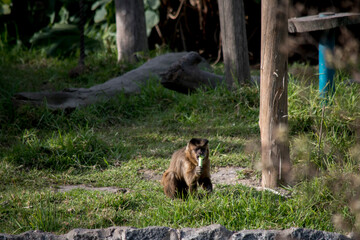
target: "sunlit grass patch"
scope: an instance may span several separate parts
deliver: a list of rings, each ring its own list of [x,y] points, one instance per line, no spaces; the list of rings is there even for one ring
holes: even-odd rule
[[[62,171],[72,167],[76,168],[93,167],[105,167],[109,165],[108,160],[110,149],[107,144],[98,138],[91,129],[80,129],[76,132],[63,133],[62,131],[54,132],[51,136],[40,139],[35,129],[34,129],[24,131],[20,142],[11,149],[5,159],[5,160],[17,164],[26,168],[49,169]]]

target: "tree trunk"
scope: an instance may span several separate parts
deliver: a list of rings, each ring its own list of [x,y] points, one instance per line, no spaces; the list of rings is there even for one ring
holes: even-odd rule
[[[288,106],[287,101],[288,97],[287,92],[288,85],[287,72],[287,41],[288,29],[287,25],[288,21],[288,0],[269,0],[261,2],[262,13],[261,26],[262,37],[261,46],[261,52],[260,113],[259,119],[261,138],[262,172],[262,187],[273,188],[278,186],[279,180],[285,183],[289,181],[290,160],[289,153],[289,148],[287,136],[288,124]]]
[[[118,55],[118,61],[134,61],[135,59],[134,53],[141,51],[148,51],[148,45],[146,31],[146,27],[144,9],[144,5],[143,0],[115,0],[116,16],[116,36]]]
[[[250,81],[250,74],[248,50],[245,21],[243,0],[218,0],[220,22],[222,43],[222,47],[225,69],[226,82],[231,87],[234,83],[234,79],[241,83]]]

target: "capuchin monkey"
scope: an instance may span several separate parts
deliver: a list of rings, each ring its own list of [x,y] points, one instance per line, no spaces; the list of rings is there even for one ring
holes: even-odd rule
[[[164,191],[167,196],[173,199],[176,197],[184,198],[188,197],[188,193],[192,194],[196,192],[198,185],[203,187],[208,193],[212,192],[212,185],[210,177],[210,166],[208,142],[208,139],[192,138],[185,148],[180,149],[173,153],[169,168],[164,172],[161,183],[164,187]]]

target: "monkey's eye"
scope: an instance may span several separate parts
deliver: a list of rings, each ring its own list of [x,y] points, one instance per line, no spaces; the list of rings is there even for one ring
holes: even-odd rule
[[[195,153],[198,155],[200,155],[202,152],[201,148],[197,148],[196,150],[195,148]]]
[[[203,148],[199,148],[196,150],[196,154],[199,156],[200,155],[204,156],[206,151],[207,150]]]

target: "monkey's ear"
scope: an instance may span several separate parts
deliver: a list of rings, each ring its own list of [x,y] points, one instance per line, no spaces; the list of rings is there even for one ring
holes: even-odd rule
[[[201,141],[201,139],[197,138],[192,138],[189,143],[195,146],[196,146],[200,145]]]
[[[206,146],[207,145],[209,141],[206,139],[202,139],[203,145],[204,146]]]
[[[193,138],[192,138],[189,143],[195,146],[205,146],[207,145],[209,141],[207,139]]]

